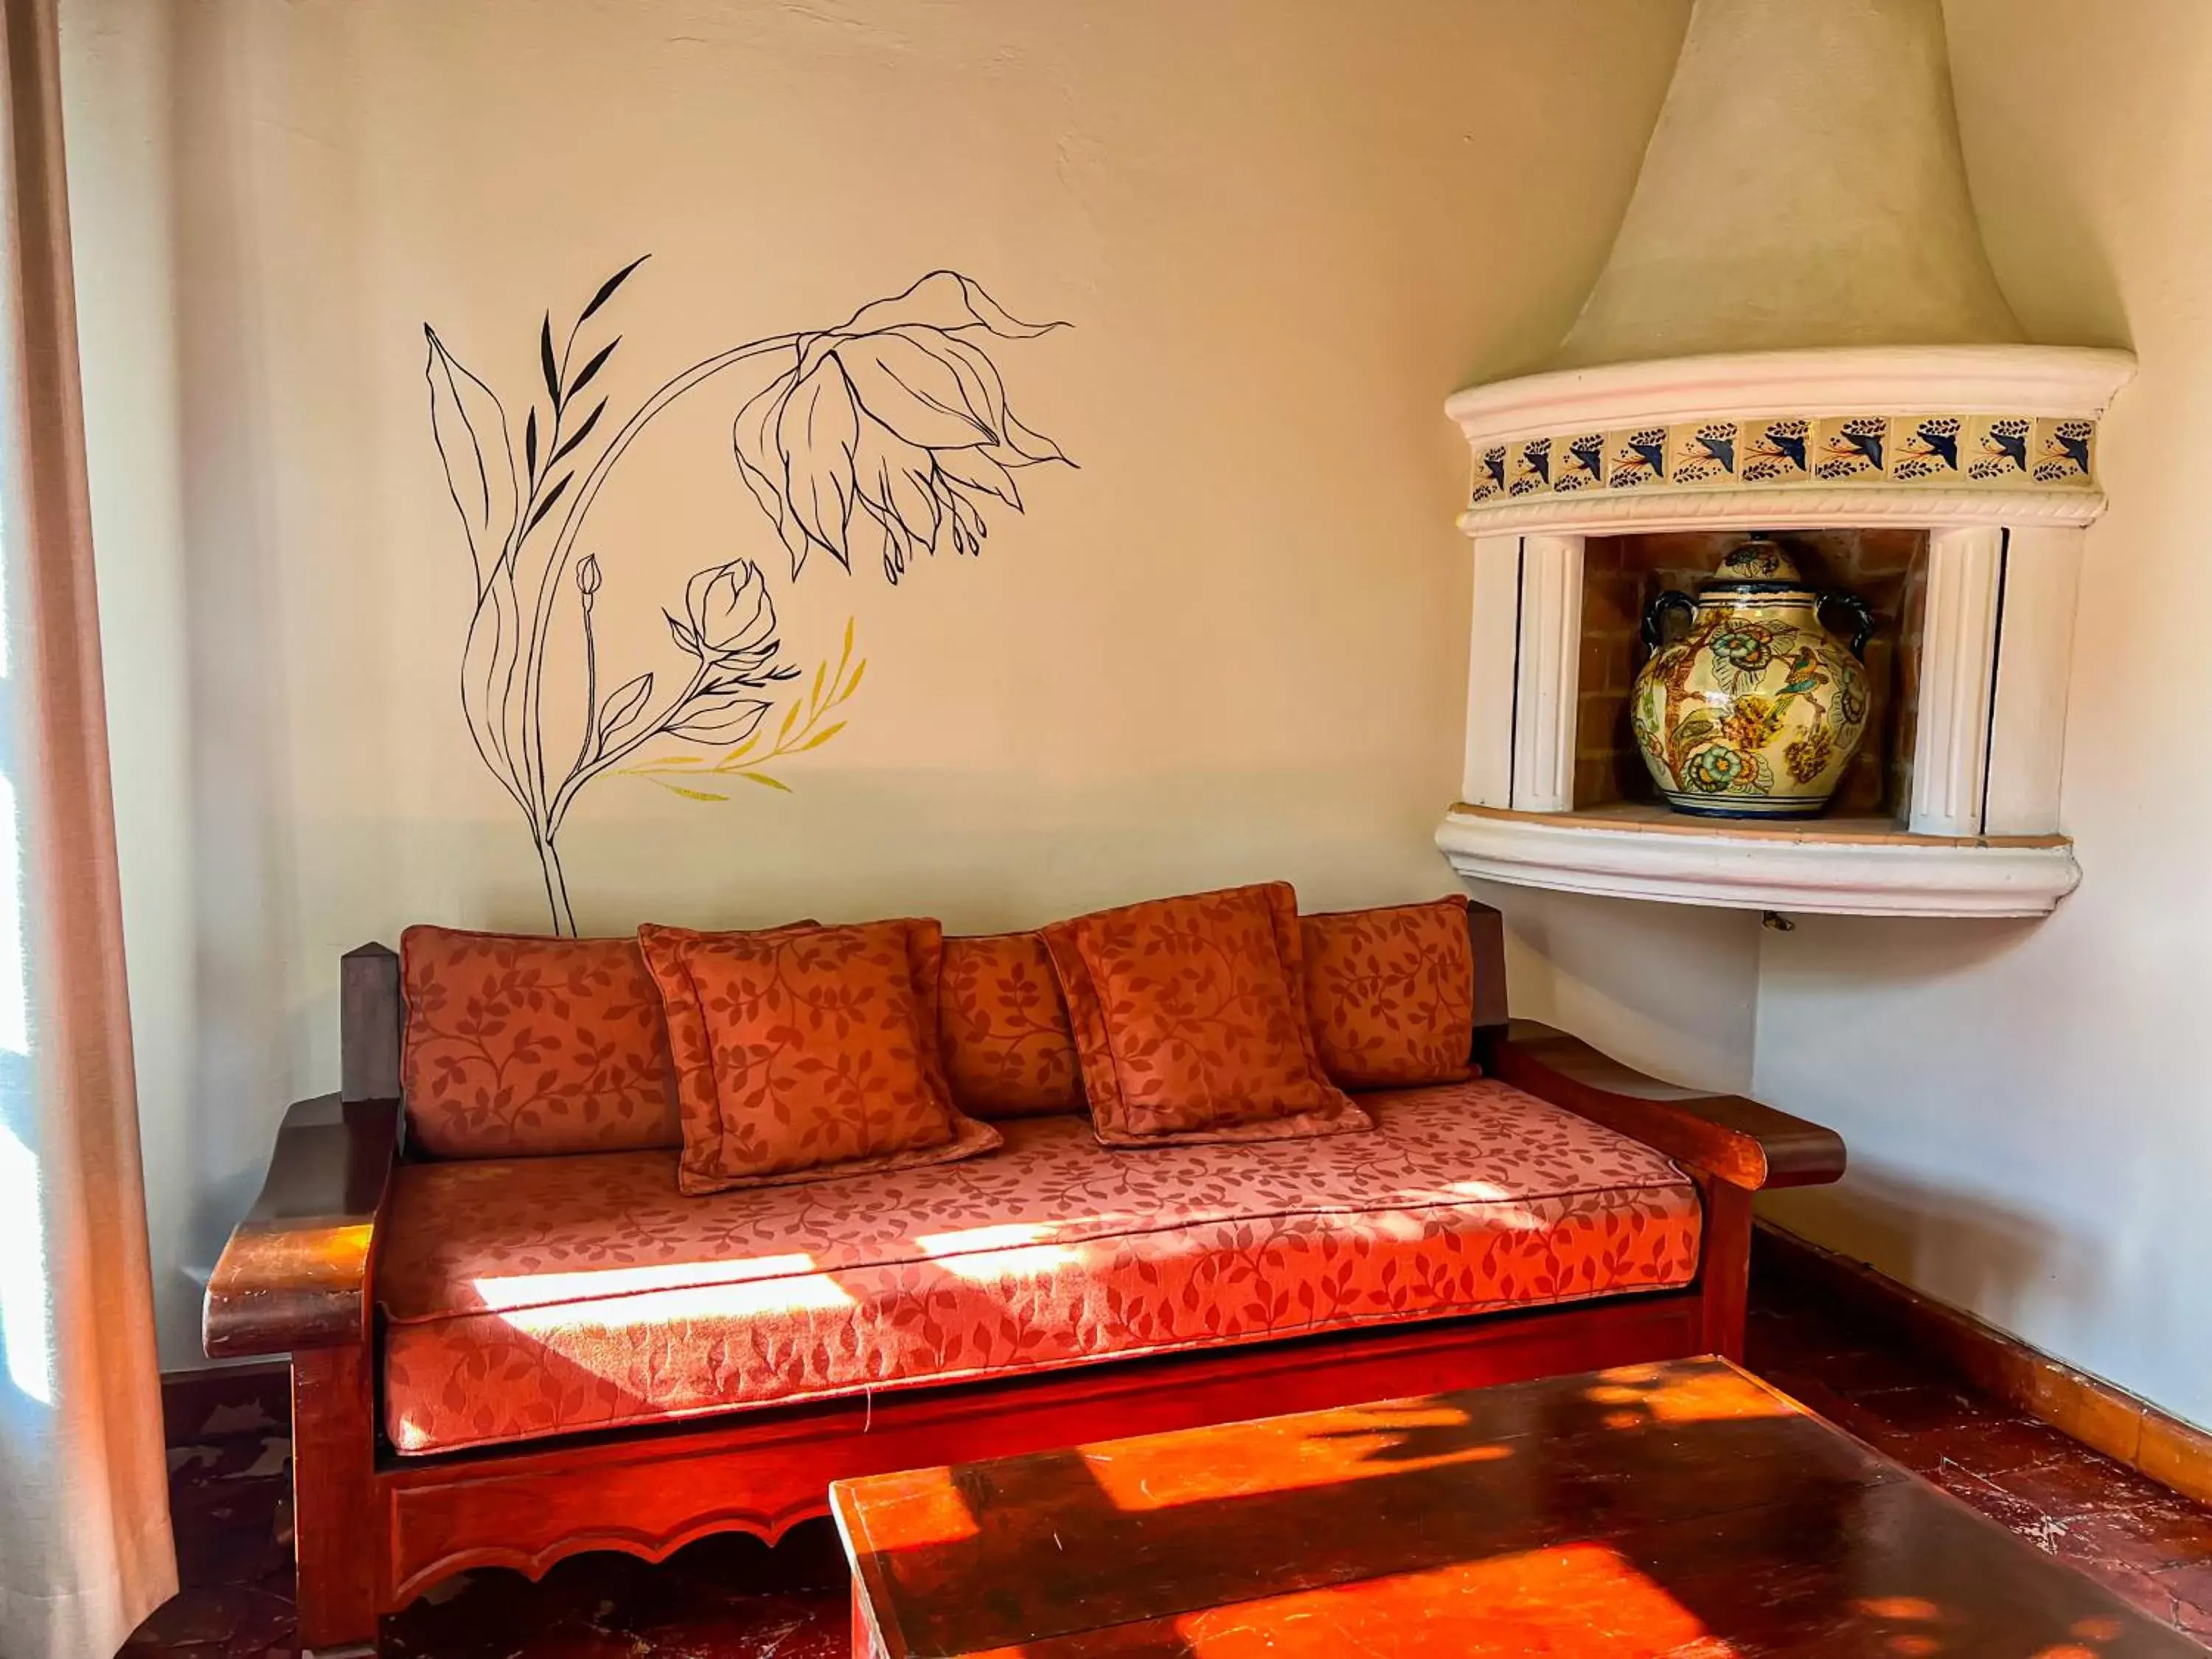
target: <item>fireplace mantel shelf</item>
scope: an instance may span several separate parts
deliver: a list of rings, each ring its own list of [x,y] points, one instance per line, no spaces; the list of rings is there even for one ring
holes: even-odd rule
[[[2071,840],[2063,836],[1942,836],[1908,833],[1889,818],[1826,818],[1769,823],[1694,819],[1647,805],[1626,805],[1585,811],[1528,811],[1462,804],[1455,805],[1436,834],[1437,845],[1461,876],[1586,894],[1764,911],[1929,917],[2031,917],[2046,915],[2081,879]]]

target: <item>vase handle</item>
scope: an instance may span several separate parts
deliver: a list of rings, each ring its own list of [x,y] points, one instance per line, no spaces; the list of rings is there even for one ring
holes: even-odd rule
[[[1863,597],[1846,592],[1838,591],[1824,595],[1820,602],[1822,608],[1832,605],[1845,611],[1852,617],[1854,625],[1848,647],[1855,658],[1863,661],[1864,648],[1875,629],[1876,622],[1872,605]]]
[[[1664,632],[1666,617],[1670,611],[1680,609],[1687,616],[1695,617],[1696,602],[1691,596],[1678,590],[1666,590],[1655,596],[1645,609],[1641,625],[1642,640],[1649,651],[1656,652],[1665,643]]]

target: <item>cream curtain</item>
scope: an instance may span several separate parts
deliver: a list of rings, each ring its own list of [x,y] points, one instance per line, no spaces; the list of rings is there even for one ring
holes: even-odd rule
[[[55,0],[0,0],[0,51],[4,56],[0,267],[0,1655],[8,1659],[106,1659],[175,1587],[128,1022],[88,513],[62,139]]]

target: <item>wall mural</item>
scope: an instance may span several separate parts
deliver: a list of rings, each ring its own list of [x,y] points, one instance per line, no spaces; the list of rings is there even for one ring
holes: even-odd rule
[[[891,585],[920,553],[981,551],[989,500],[1023,510],[1014,472],[1047,461],[1072,465],[1055,444],[1015,417],[988,346],[1066,326],[1018,321],[968,276],[938,270],[832,328],[763,337],[697,361],[666,380],[593,447],[610,404],[592,389],[621,343],[600,316],[645,260],[642,256],[606,278],[558,341],[549,311],[537,341],[543,386],[528,395],[518,453],[506,404],[425,325],[433,434],[473,558],[475,601],[460,672],[462,711],[480,759],[521,812],[538,855],[554,932],[577,931],[557,840],[581,790],[610,772],[644,776],[690,799],[726,800],[711,785],[732,779],[785,789],[768,765],[821,746],[844,728],[835,714],[861,684],[850,620],[838,663],[821,665],[802,696],[799,667],[782,662],[776,608],[761,564],[743,557],[696,572],[665,619],[680,666],[635,673],[604,692],[593,612],[604,580],[598,551],[577,552],[583,529],[611,472],[647,425],[678,400],[733,369],[751,389],[735,414],[732,440],[738,471],[787,552],[794,583],[817,552],[851,573],[855,553],[878,558]],[[547,678],[556,629],[580,630],[573,732],[549,726]],[[721,752],[643,754],[661,739]],[[786,709],[772,740],[763,736],[780,701]]]

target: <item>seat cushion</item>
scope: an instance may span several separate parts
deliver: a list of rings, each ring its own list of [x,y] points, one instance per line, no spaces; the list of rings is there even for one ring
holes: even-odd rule
[[[387,1431],[400,1451],[422,1453],[840,1395],[885,1386],[972,1378],[1360,1326],[1531,1306],[1688,1283],[1697,1268],[1701,1218],[1694,1186],[1658,1152],[1492,1079],[1366,1097],[1376,1132],[1299,1140],[1106,1150],[1076,1115],[1006,1121],[1000,1154],[960,1164],[691,1199],[677,1193],[673,1151],[402,1166],[380,1267]]]

